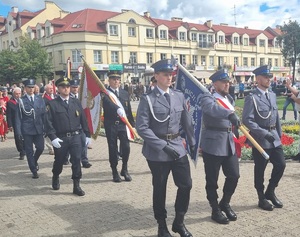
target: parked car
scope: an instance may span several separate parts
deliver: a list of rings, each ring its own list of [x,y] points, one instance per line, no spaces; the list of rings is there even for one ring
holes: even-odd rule
[[[276,85],[275,90],[276,91],[272,91],[278,96],[285,92],[285,88],[286,89],[284,85]]]
[[[244,91],[244,96],[250,95],[248,94],[252,91],[252,87],[250,86],[245,86]],[[236,85],[235,88],[235,94],[236,98],[240,98],[239,95],[239,85]]]

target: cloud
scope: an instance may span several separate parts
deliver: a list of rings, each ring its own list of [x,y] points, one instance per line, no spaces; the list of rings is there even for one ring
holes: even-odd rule
[[[288,3],[284,0],[223,0],[172,0],[116,0],[112,1],[104,0],[73,0],[71,5],[69,0],[53,0],[56,4],[64,10],[72,12],[88,8],[98,9],[121,12],[121,9],[128,9],[133,10],[140,14],[148,10],[152,17],[170,20],[173,17],[182,17],[184,21],[199,23],[203,23],[207,20],[213,20],[213,24],[225,23],[242,27],[247,26],[253,29],[264,29],[269,26],[274,27],[279,24],[289,21],[289,19],[299,21],[300,17],[298,13],[299,4],[299,0],[289,0]],[[44,1],[38,0],[2,0],[2,3],[11,6],[18,6],[20,11],[24,9],[32,11],[36,11],[44,8]],[[262,7],[263,11],[259,11]]]

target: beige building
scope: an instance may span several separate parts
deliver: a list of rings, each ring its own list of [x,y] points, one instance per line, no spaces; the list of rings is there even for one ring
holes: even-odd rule
[[[279,33],[278,29],[273,29],[269,27],[264,30],[256,30],[229,26],[225,24],[216,25],[210,20],[203,24],[199,24],[184,22],[182,18],[174,17],[170,20],[152,18],[148,11],[141,15],[131,10],[123,10],[119,12],[114,12],[92,9],[86,9],[72,13],[65,12],[53,2],[45,0],[45,8],[37,12],[19,12],[14,6],[2,25],[0,20],[0,49],[14,49],[19,47],[19,37],[27,33],[32,39],[36,39],[44,46],[52,60],[54,69],[53,76],[57,78],[66,73],[66,62],[69,57],[72,63],[71,77],[79,77],[82,65],[81,55],[83,55],[88,63],[93,68],[100,79],[105,80],[108,70],[123,70],[123,82],[135,82],[140,81],[144,84],[148,84],[153,72],[150,67],[157,60],[169,58],[173,55],[197,77],[207,79],[216,70],[221,67],[227,67],[233,79],[239,81],[247,80],[253,76],[251,72],[259,65],[268,64],[272,66],[272,70],[277,78],[288,76],[290,72],[290,67],[284,67],[284,62],[277,39]]]

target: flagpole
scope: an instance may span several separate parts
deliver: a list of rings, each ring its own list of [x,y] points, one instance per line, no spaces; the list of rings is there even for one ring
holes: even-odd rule
[[[242,124],[242,125],[238,127],[241,131],[252,144],[261,154],[267,161],[269,158],[269,156],[264,150],[255,140],[249,133],[246,126]],[[195,79],[193,75],[184,67],[178,62],[177,63],[178,68],[184,72],[195,84],[196,85],[204,92],[209,92],[207,88],[202,85],[202,83]],[[216,102],[221,106],[222,106],[218,101]]]
[[[105,93],[110,99],[112,102],[116,104],[116,102],[112,96],[107,92],[107,90],[104,85],[93,70],[89,67],[84,58],[83,55],[80,55],[80,56],[84,63],[85,67],[94,78],[95,79],[97,80],[97,84],[100,86],[101,92]],[[131,125],[126,117],[120,116],[120,117],[128,127],[130,131],[134,136],[135,138],[139,138],[138,134],[136,132]]]

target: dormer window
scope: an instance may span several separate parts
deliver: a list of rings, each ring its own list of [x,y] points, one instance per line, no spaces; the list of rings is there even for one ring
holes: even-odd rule
[[[239,43],[239,37],[234,37],[233,39],[233,43],[234,45],[238,45]]]
[[[179,32],[179,40],[184,41],[186,40],[186,36],[185,32]]]
[[[248,38],[244,38],[243,41],[244,41],[243,44],[244,46],[248,46],[249,44],[249,39]]]
[[[160,39],[167,39],[167,31],[165,30],[160,30]]]

